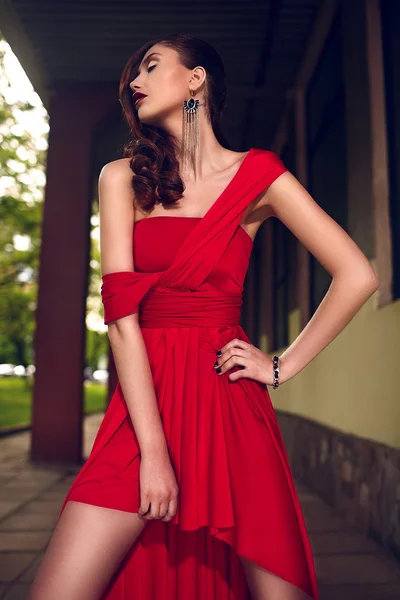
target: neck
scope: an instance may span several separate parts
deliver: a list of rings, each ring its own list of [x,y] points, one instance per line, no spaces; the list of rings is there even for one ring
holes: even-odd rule
[[[206,119],[204,108],[201,102],[199,110],[199,144],[195,151],[193,164],[189,164],[184,168],[180,154],[178,158],[181,166],[180,170],[182,175],[186,181],[193,181],[202,180],[217,170],[222,169],[221,160],[221,154],[225,149],[218,141],[215,135],[210,122]],[[178,148],[182,148],[182,124],[183,116],[181,112],[180,115],[175,117],[168,125],[164,124],[163,128],[175,138],[177,142]]]

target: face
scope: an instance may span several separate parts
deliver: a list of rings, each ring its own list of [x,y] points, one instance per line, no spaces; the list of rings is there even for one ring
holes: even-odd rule
[[[198,90],[199,83],[204,75],[204,70],[200,67],[193,70],[188,69],[179,62],[178,54],[174,49],[165,47],[160,44],[156,44],[147,51],[140,64],[137,77],[129,83],[132,93],[137,91],[147,96],[136,103],[135,107],[139,120],[144,123],[161,127],[170,118],[174,116],[181,118],[183,101],[190,97],[190,89]],[[200,97],[196,93],[196,98]]]

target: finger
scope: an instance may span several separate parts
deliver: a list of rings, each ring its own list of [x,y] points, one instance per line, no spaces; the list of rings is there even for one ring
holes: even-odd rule
[[[231,340],[221,348],[222,352],[223,353],[232,348],[242,348],[242,350],[248,350],[251,346],[251,344],[250,344],[244,340],[241,340],[237,338],[233,338],[235,339]]]
[[[239,355],[235,355],[227,359],[220,367],[221,371],[216,373],[221,374],[222,374],[231,369],[235,366],[243,366],[244,369],[248,364],[249,360],[249,358],[243,353]]]
[[[150,515],[152,519],[159,519],[160,517],[160,502],[158,501],[154,501],[156,502],[152,502],[151,508]]]
[[[227,351],[220,357],[216,361],[213,368],[218,369],[219,366],[223,372],[226,370],[226,365],[233,359],[237,357],[248,358],[248,351],[240,348],[232,348]],[[229,367],[227,368],[232,368],[232,362]]]
[[[234,381],[241,378],[248,377],[249,377],[249,372],[247,368],[249,366],[236,364],[230,369],[237,367],[236,371],[231,372],[227,372],[228,378],[230,381]]]
[[[170,521],[175,515],[177,511],[177,508],[178,504],[176,499],[172,499],[174,500],[170,500],[167,512],[165,516],[162,520],[166,522]]]
[[[159,517],[157,518],[163,519],[165,516],[168,510],[169,502],[164,502],[160,504],[159,515]]]
[[[145,520],[149,520],[151,519],[150,512],[145,512],[147,513],[141,514],[138,515],[140,519]]]
[[[229,381],[235,381],[239,379],[249,377],[249,370],[248,372],[249,363],[248,359],[244,358],[246,359],[240,359],[235,366],[239,368],[233,372],[229,373],[228,376]]]
[[[248,375],[246,370],[245,367],[241,366],[240,369],[234,372],[228,374],[228,377],[229,381],[234,381],[238,380],[242,378],[248,378]]]
[[[141,503],[138,512],[138,514],[143,515],[147,513],[149,509],[150,505],[150,500],[147,495],[143,495],[141,499]]]
[[[253,345],[243,340],[236,338],[234,338],[218,350],[223,354],[228,350],[233,347],[237,347],[241,348],[245,350],[250,348]]]

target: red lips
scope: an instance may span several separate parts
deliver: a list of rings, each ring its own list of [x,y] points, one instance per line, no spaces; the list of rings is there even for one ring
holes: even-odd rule
[[[139,92],[135,92],[133,95],[133,100],[135,104],[136,105],[139,100],[140,100],[147,96],[146,95]]]

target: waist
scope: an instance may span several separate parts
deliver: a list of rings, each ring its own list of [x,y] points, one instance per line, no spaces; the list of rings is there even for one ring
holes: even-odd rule
[[[207,327],[231,325],[239,325],[240,321],[242,301],[242,294],[236,294],[229,295],[215,290],[180,290],[156,285],[142,299],[139,309],[139,323],[141,327],[183,327],[194,326]]]

